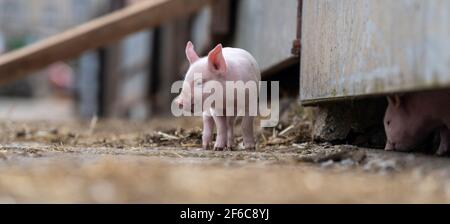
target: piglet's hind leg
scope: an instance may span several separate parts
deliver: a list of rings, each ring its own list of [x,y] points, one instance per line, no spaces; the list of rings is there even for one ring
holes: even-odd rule
[[[241,126],[242,128],[243,138],[244,146],[245,150],[255,150],[256,148],[255,140],[254,135],[253,125],[254,121],[254,117],[248,116],[244,116],[242,122]]]
[[[436,154],[440,156],[447,154],[447,153],[449,149],[450,143],[449,145],[450,139],[450,130],[446,127],[442,127],[440,131],[440,143],[439,148],[436,153]]]

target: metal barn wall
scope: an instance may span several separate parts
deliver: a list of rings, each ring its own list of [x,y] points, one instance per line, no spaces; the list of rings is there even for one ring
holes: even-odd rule
[[[292,54],[293,41],[297,38],[297,22],[298,0],[284,0],[280,1],[268,0],[238,0],[235,8],[230,9],[234,11],[229,16],[235,17],[235,26],[231,32],[232,37],[226,45],[245,49],[251,53],[257,60],[262,70],[266,71],[287,61],[297,60]],[[191,34],[191,38],[197,51],[203,56],[211,49],[211,43],[215,44],[218,40],[213,39],[214,30],[221,29],[213,26],[218,25],[212,20],[217,19],[223,20],[227,18],[218,17],[214,18],[214,9],[207,7],[198,14],[193,21]],[[216,1],[216,3],[221,3],[221,1]]]
[[[347,97],[444,87],[450,87],[450,1],[446,0],[335,0],[303,0],[301,74],[301,100],[305,103],[310,103]]]
[[[293,40],[296,40],[297,28],[297,10],[298,0],[284,0],[280,1],[268,0],[241,0],[238,5],[237,18],[237,25],[235,35],[234,46],[248,50],[257,60],[262,70],[266,70],[285,61],[293,58],[291,52]]]

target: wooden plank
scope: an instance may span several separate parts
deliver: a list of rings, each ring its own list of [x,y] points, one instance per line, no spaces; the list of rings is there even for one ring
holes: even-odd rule
[[[165,23],[160,29],[158,44],[159,50],[158,55],[154,55],[160,59],[157,62],[158,70],[158,74],[151,74],[158,76],[158,80],[155,101],[153,101],[153,113],[162,115],[166,114],[170,114],[171,108],[170,102],[172,101],[175,95],[167,91],[175,81],[182,80],[186,70],[183,70],[183,67],[187,69],[187,62],[185,54],[185,49],[186,43],[189,39],[189,22],[188,18],[180,18],[169,23]]]
[[[303,0],[303,17],[301,69],[301,86],[300,90],[301,100],[305,104],[396,92],[412,91],[450,87],[450,1],[444,0],[431,0],[427,1],[419,0],[352,0],[338,1],[316,0]]]
[[[103,68],[100,75],[101,79],[99,83],[101,92],[100,97],[100,106],[99,104],[100,111],[99,116],[104,117],[117,117],[118,109],[118,98],[120,87],[123,82],[122,77],[120,73],[121,66],[121,62],[123,58],[122,46],[122,42],[118,42],[117,44],[112,44],[104,47],[103,52],[103,58],[102,60],[103,64]],[[110,0],[109,4],[109,8],[110,12],[113,12],[122,9],[126,6],[125,4],[125,0]]]
[[[130,34],[147,28],[154,27],[167,20],[189,14],[198,10],[210,2],[207,0],[147,0],[128,7],[124,9],[92,21],[52,37],[16,51],[0,56],[0,84],[4,84],[19,79],[33,71],[40,69],[57,61],[69,59],[77,56],[87,50],[101,47],[118,40]]]
[[[211,11],[211,31],[212,35],[225,36],[229,34],[230,34],[231,28],[230,20],[231,12],[231,1],[227,0],[216,0],[213,5],[212,3]]]

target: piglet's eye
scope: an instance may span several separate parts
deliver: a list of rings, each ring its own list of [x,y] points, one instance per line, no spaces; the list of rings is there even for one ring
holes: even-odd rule
[[[390,125],[391,121],[387,121],[387,125]]]

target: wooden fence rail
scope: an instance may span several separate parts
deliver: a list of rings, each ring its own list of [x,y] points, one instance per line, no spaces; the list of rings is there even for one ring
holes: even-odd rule
[[[130,34],[159,25],[165,21],[195,12],[208,4],[211,0],[147,0],[128,7],[84,24],[49,38],[15,51],[0,56],[0,85],[19,79],[29,74],[34,71],[41,69],[57,61],[70,59],[78,56],[85,51],[107,45],[113,42],[117,41]]]

